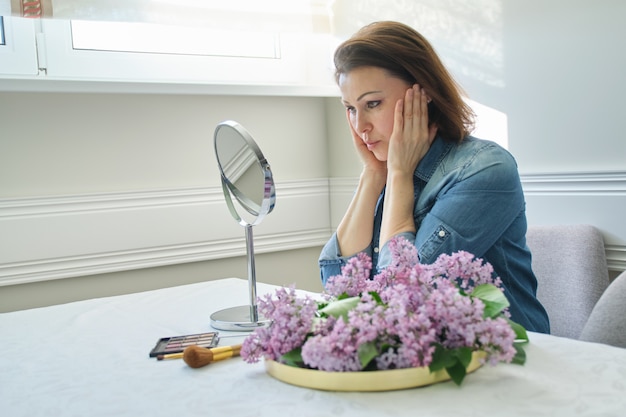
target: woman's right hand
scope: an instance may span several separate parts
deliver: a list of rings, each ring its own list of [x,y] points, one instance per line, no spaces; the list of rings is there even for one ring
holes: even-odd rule
[[[350,121],[350,114],[348,110],[346,114],[353,141],[357,154],[363,165],[363,173],[370,173],[375,175],[378,177],[386,178],[387,172],[387,162],[378,160],[374,154],[367,147],[364,141],[354,129]]]

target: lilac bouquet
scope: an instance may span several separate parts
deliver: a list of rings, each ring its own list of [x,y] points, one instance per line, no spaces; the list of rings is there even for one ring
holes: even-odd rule
[[[256,329],[243,343],[241,354],[245,361],[252,363],[264,358],[293,366],[328,371],[369,371],[428,366],[431,372],[445,368],[453,381],[460,385],[475,351],[485,352],[484,361],[492,365],[502,362],[524,363],[525,355],[521,345],[529,340],[525,329],[509,319],[508,302],[503,292],[501,280],[493,277],[493,266],[463,251],[441,256],[432,265],[419,264],[416,247],[402,237],[389,241],[392,259],[391,265],[369,280],[372,264],[368,256],[362,253],[352,258],[342,269],[342,274],[328,279],[322,301],[317,301],[308,296],[298,297],[294,287],[278,289],[274,295],[267,295],[259,300],[259,312],[272,322],[269,326]]]

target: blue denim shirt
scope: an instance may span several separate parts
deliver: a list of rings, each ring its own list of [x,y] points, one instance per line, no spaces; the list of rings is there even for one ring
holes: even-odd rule
[[[525,202],[516,162],[509,152],[493,142],[478,139],[469,136],[460,143],[452,143],[437,137],[429,150],[417,167],[414,176],[414,193],[415,197],[414,216],[416,233],[400,233],[404,237],[413,242],[418,250],[420,262],[426,264],[433,263],[441,253],[450,254],[460,250],[469,252],[491,264],[495,274],[501,278],[510,304],[511,318],[530,331],[549,333],[549,320],[545,310],[536,297],[537,281],[531,267],[531,255],[526,243],[527,222],[525,215]],[[371,256],[374,266],[373,275],[386,267],[390,261],[390,254],[386,244],[379,249],[379,241],[384,195],[384,190],[378,201],[374,219],[374,236],[370,245],[362,251]],[[349,258],[341,255],[335,233],[324,247],[319,258],[322,281],[325,285],[328,278],[341,273],[341,268]]]

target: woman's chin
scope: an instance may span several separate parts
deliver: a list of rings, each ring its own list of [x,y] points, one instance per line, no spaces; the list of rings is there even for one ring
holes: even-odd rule
[[[387,153],[377,152],[373,152],[376,159],[382,162],[386,162],[388,158],[386,157],[388,156]]]

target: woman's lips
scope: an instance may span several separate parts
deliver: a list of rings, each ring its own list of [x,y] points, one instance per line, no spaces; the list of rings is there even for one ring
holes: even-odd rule
[[[367,142],[365,143],[368,149],[368,150],[372,151],[377,145],[380,142],[378,141],[374,142]]]

